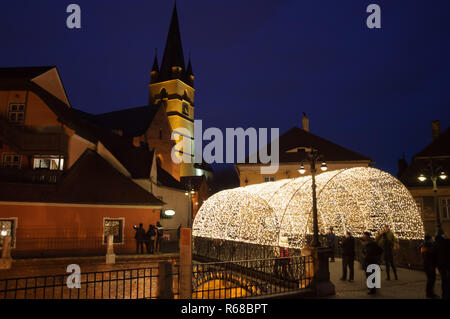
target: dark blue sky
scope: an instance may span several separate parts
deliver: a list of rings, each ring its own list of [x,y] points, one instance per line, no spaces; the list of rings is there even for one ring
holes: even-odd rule
[[[355,0],[338,1],[334,0],[177,0],[185,56],[191,53],[196,82],[196,118],[204,120],[204,127],[279,127],[282,132],[300,123],[302,111],[310,116],[310,128],[312,132],[374,159],[378,167],[397,174],[397,160],[404,152],[408,159],[431,141],[430,121],[439,119],[443,130],[450,125],[450,0],[373,0],[369,1]],[[148,85],[155,47],[161,60],[173,5],[170,0],[82,0],[60,1],[49,0],[31,1],[18,0],[0,4],[0,31],[2,42],[0,53],[0,66],[57,65],[72,105],[85,111],[97,113],[144,105],[148,99]],[[366,27],[366,6],[373,2],[382,7],[382,30],[371,30]],[[66,29],[66,6],[71,3],[80,4],[82,11],[82,30]]]

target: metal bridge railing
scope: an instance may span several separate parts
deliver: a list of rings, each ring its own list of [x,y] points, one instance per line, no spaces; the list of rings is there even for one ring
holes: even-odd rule
[[[313,276],[313,260],[311,256],[295,256],[293,257],[258,259],[227,262],[223,262],[205,263],[193,265],[193,299],[221,299],[242,298],[271,295],[296,291],[309,287]]]
[[[158,295],[158,287],[157,283],[158,275],[158,267],[151,267],[149,268],[131,269],[84,273],[80,273],[80,288],[69,288],[67,281],[71,274],[42,276],[8,279],[0,279],[0,299],[156,299]]]

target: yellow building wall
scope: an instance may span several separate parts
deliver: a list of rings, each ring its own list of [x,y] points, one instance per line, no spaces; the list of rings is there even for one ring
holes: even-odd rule
[[[414,198],[419,204],[419,208],[421,212],[422,218],[424,224],[425,232],[433,236],[436,235],[436,211],[433,206],[433,197],[434,193],[431,186],[430,187],[420,188],[408,188]],[[444,197],[450,197],[450,187],[438,187],[437,196],[438,196],[439,210],[442,228],[444,230],[446,237],[450,236],[450,219],[444,219],[442,213],[442,208],[440,204],[440,199]],[[428,200],[424,200],[424,198],[428,198]]]
[[[189,101],[177,98],[165,99],[166,103],[166,111],[172,131],[177,132],[178,129],[183,128],[187,132],[179,132],[186,134],[189,139],[189,150],[183,149],[184,152],[190,155],[194,155],[194,124],[195,114],[193,105]],[[160,94],[164,88],[169,96],[177,94],[182,97],[186,94],[189,100],[194,104],[194,99],[195,89],[186,84],[178,79],[176,79],[158,83],[153,83],[149,85],[150,94],[157,103],[159,101],[153,97]],[[196,175],[196,171],[194,167],[193,158],[191,158],[193,163],[180,163],[180,176],[191,176]],[[189,116],[184,115],[192,121],[190,121],[182,116],[183,112],[183,105],[185,102],[189,107]],[[180,142],[179,138],[176,143]],[[179,113],[177,114],[169,114],[171,113]]]

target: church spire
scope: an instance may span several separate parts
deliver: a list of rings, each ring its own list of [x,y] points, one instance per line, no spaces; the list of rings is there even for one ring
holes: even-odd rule
[[[154,83],[158,81],[159,73],[159,66],[157,58],[157,49],[155,49],[155,55],[152,69],[151,74],[151,83]]]
[[[194,76],[192,68],[191,60],[189,56],[188,68],[187,66],[186,77],[186,83],[192,87],[194,87]]]
[[[176,78],[182,78],[186,70],[183,51],[178,17],[176,3],[175,3],[165,49],[161,65],[159,81],[164,81]]]

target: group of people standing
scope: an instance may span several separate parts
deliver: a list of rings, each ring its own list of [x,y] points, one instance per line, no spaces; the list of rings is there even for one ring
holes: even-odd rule
[[[366,272],[368,266],[372,264],[381,265],[381,257],[383,257],[386,268],[386,280],[390,280],[390,271],[391,267],[396,280],[398,280],[397,271],[394,262],[394,248],[396,244],[396,239],[394,235],[390,230],[388,225],[384,225],[384,230],[380,230],[375,239],[372,239],[370,232],[364,232],[361,242],[361,265],[367,277],[371,274]],[[342,249],[342,275],[341,280],[347,280],[347,273],[349,272],[348,282],[354,281],[354,263],[356,255],[355,246],[355,240],[351,233],[347,231],[343,240],[338,243]],[[335,236],[331,227],[326,236],[327,245],[332,249],[331,262],[334,262],[334,252],[336,244]],[[369,288],[369,294],[376,294],[376,288]]]
[[[161,243],[164,233],[164,229],[158,221],[156,225],[150,225],[147,231],[143,228],[143,224],[141,222],[138,228],[134,227],[136,231],[135,237],[136,241],[136,254],[144,254],[144,243],[148,254],[159,253],[161,248]]]
[[[426,297],[434,299],[438,297],[434,292],[434,286],[436,278],[436,267],[438,270],[441,278],[442,298],[445,299],[450,299],[449,285],[450,279],[450,239],[444,237],[444,236],[441,232],[436,236],[434,242],[430,235],[426,235],[425,239],[420,248],[423,259],[424,270],[427,277],[426,290]]]
[[[436,236],[434,242],[430,235],[426,235],[424,241],[420,247],[420,251],[423,259],[424,270],[427,277],[426,294],[426,298],[435,298],[439,297],[434,293],[434,287],[436,279],[436,267],[438,270],[441,278],[442,290],[442,299],[450,299],[449,285],[450,281],[450,239],[446,238],[442,232]],[[384,225],[384,230],[380,230],[373,240],[369,232],[365,232],[361,241],[361,264],[362,268],[366,273],[366,278],[371,274],[366,271],[369,265],[373,264],[380,265],[383,259],[385,264],[386,276],[386,280],[390,280],[390,270],[392,269],[395,279],[398,280],[398,276],[394,261],[394,252],[398,247],[398,242],[388,225]],[[354,280],[354,261],[356,256],[355,247],[355,239],[350,232],[346,232],[344,239],[338,243],[342,250],[342,275],[341,280],[346,281],[348,271],[350,283]],[[325,237],[329,248],[333,249],[330,261],[334,263],[335,237],[332,226]],[[369,294],[376,294],[376,288],[369,288]]]

